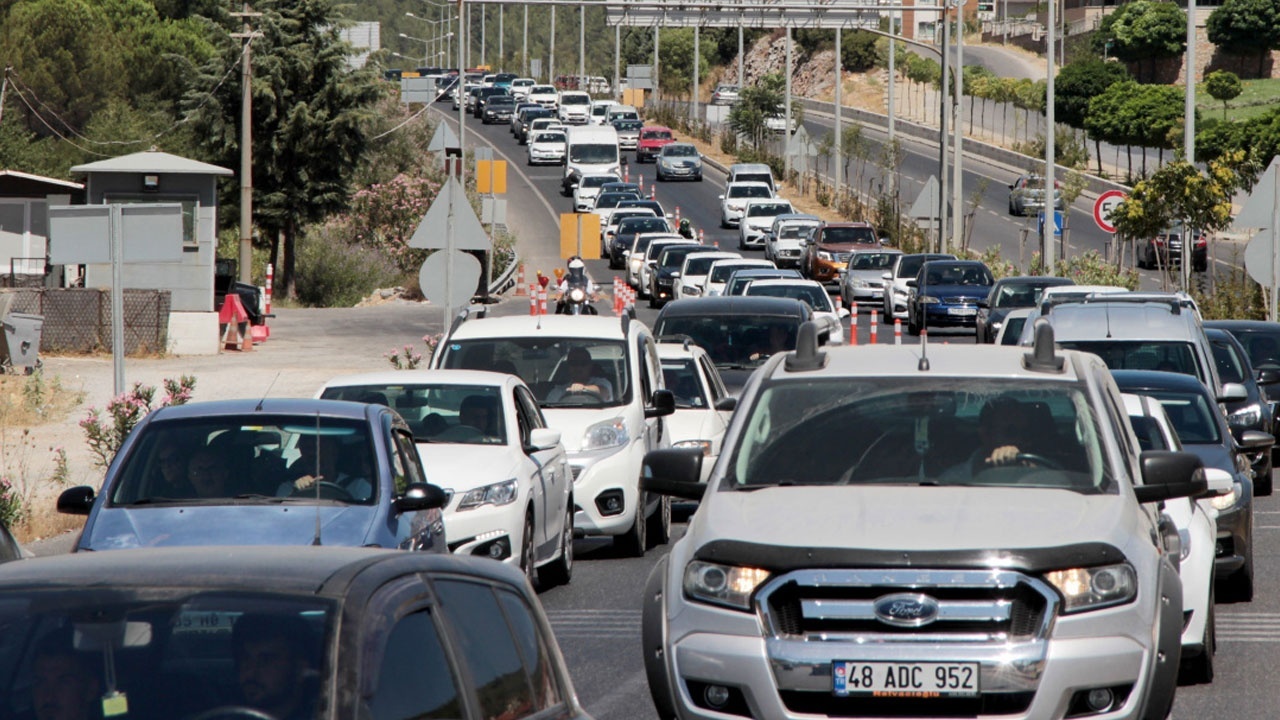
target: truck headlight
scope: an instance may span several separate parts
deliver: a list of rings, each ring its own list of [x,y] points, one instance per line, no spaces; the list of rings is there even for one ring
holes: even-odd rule
[[[751,596],[757,588],[769,578],[768,571],[760,568],[731,566],[694,560],[686,566],[684,578],[684,591],[689,598],[700,601],[741,610],[751,610]]]
[[[587,451],[601,450],[621,447],[626,445],[629,441],[629,436],[626,425],[625,420],[621,418],[615,418],[594,424],[588,427],[584,434],[582,450]]]
[[[1229,414],[1228,419],[1230,426],[1234,428],[1250,427],[1256,425],[1261,421],[1262,413],[1261,406],[1255,403],[1240,408]]]
[[[1063,613],[1067,614],[1109,607],[1132,601],[1137,596],[1137,578],[1133,567],[1127,563],[1087,568],[1074,568],[1050,572],[1044,578],[1057,589],[1064,599]]]
[[[1230,509],[1237,503],[1241,496],[1242,492],[1242,488],[1241,483],[1237,482],[1233,484],[1232,491],[1226,494],[1214,497],[1210,500],[1212,507],[1220,511],[1224,511]]]
[[[476,508],[488,504],[498,506],[510,504],[516,500],[518,495],[518,483],[515,478],[473,489],[467,492],[459,502],[458,510],[462,511]]]

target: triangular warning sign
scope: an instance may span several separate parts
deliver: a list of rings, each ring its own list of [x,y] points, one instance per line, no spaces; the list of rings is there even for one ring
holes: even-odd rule
[[[447,123],[441,122],[434,133],[427,149],[430,152],[442,152],[449,148],[456,148],[460,147],[460,142]]]
[[[409,241],[409,247],[424,249],[443,249],[447,247],[450,217],[450,205],[453,204],[453,248],[459,250],[475,250],[490,251],[491,241],[467,199],[464,190],[456,178],[451,176],[443,186]]]
[[[1245,201],[1241,213],[1233,220],[1233,226],[1237,228],[1269,228],[1272,223],[1272,212],[1276,191],[1277,176],[1280,172],[1280,156],[1276,156],[1272,161],[1267,169],[1254,186]]]
[[[931,175],[908,211],[908,217],[915,219],[937,220],[938,216],[938,204],[940,188],[938,180],[936,176]]]

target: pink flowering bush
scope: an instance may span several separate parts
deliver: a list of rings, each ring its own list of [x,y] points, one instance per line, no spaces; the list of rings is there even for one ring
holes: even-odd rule
[[[418,368],[421,363],[423,356],[415,351],[413,345],[407,343],[402,349],[396,348],[384,354],[394,369],[401,370],[410,370]]]
[[[79,424],[85,432],[91,453],[95,456],[94,464],[103,468],[107,468],[132,430],[149,412],[160,407],[186,404],[191,398],[197,380],[192,376],[184,375],[177,379],[164,379],[165,396],[155,405],[156,388],[135,381],[132,389],[112,399],[105,408],[105,412],[94,407],[90,407],[86,416]]]
[[[8,477],[0,478],[0,523],[7,528],[14,528],[26,519],[29,512],[29,506],[22,494],[12,483]]]
[[[435,176],[415,177],[401,173],[388,182],[374,184],[355,193],[350,211],[352,240],[360,245],[380,251],[403,271],[417,273],[428,251],[408,247],[408,242],[440,190],[441,180]]]

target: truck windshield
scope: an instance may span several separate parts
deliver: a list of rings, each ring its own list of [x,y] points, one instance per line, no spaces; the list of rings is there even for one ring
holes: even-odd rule
[[[609,164],[618,162],[618,148],[616,144],[602,143],[575,144],[571,143],[569,147],[569,161],[573,163],[586,164]]]

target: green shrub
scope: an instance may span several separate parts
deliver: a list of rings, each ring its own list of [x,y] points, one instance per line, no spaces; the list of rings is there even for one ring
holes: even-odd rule
[[[332,221],[310,227],[297,242],[296,283],[299,304],[315,307],[352,307],[374,289],[398,284],[402,275],[393,262],[375,250],[352,243],[345,239],[350,235],[341,221]]]

